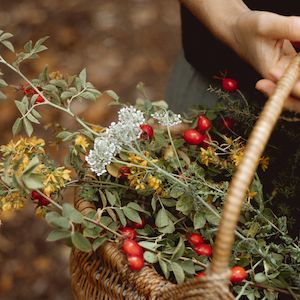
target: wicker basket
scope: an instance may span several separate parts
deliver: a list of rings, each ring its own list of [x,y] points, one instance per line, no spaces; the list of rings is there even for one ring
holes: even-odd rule
[[[181,299],[202,300],[208,299],[213,300],[230,300],[235,298],[229,291],[229,272],[228,267],[235,236],[235,231],[246,192],[251,182],[261,156],[276,123],[281,113],[285,100],[290,93],[299,75],[300,67],[300,55],[297,54],[287,69],[285,74],[278,83],[276,90],[267,102],[249,138],[243,158],[230,184],[215,244],[212,262],[206,273],[206,277],[201,279],[191,279],[180,285],[172,284],[161,277],[151,268],[147,266],[137,273],[128,269],[124,255],[115,244],[107,242],[94,253],[83,253],[77,250],[72,250],[70,262],[71,279],[74,296],[76,300],[108,300],[123,299],[130,300],[139,299],[164,300],[168,299],[177,300]],[[80,200],[75,203],[75,207],[84,214],[95,209],[92,203]]]

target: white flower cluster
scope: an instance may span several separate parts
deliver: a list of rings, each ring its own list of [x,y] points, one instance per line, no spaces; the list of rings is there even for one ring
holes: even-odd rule
[[[173,112],[169,110],[160,110],[151,115],[153,118],[157,120],[159,124],[166,126],[171,127],[175,125],[179,124],[182,122],[180,114],[176,114]]]
[[[134,141],[140,138],[142,131],[140,127],[145,121],[143,113],[135,108],[131,106],[129,107],[125,107],[120,110],[118,114],[118,123],[113,122],[108,128],[105,133],[95,139],[94,148],[89,154],[86,159],[90,166],[92,171],[96,173],[99,176],[106,172],[106,166],[111,163],[113,157],[121,151],[122,147],[128,145]]]

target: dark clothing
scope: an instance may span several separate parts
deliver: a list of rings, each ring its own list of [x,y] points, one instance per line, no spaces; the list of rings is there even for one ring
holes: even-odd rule
[[[228,76],[235,78],[239,81],[239,85],[240,89],[247,92],[252,89],[252,93],[256,82],[261,76],[255,72],[252,67],[247,64],[240,58],[229,48],[212,35],[202,23],[194,16],[190,13],[188,9],[182,6],[181,8],[182,28],[182,40],[185,57],[190,64],[210,80],[214,75],[218,75],[222,71],[229,71]],[[284,15],[300,15],[300,2],[296,0],[249,0],[244,2],[249,8],[255,10],[264,10],[278,13]]]

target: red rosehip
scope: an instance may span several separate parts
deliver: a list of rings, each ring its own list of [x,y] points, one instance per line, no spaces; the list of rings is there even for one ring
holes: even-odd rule
[[[128,177],[129,174],[130,176],[131,171],[130,173],[130,168],[126,166],[122,166],[121,168],[120,166],[119,173],[119,178],[124,179]]]
[[[128,262],[128,266],[131,270],[136,271],[140,271],[144,266],[144,258],[140,256],[128,256],[127,258]]]
[[[133,240],[136,238],[136,232],[133,228],[127,227],[121,227],[119,230],[122,235],[127,238]]]
[[[222,118],[222,122],[221,124],[223,129],[226,129],[233,130],[234,126],[234,120],[232,118],[226,117],[223,120]]]
[[[203,135],[201,133],[194,129],[189,129],[185,131],[184,130],[183,137],[186,143],[193,145],[198,145],[202,143],[203,139]]]
[[[196,246],[200,244],[203,244],[204,243],[204,239],[203,238],[200,234],[194,233],[193,233],[189,235],[188,239],[190,243],[192,246]]]
[[[211,122],[210,121],[206,116],[202,115],[198,117],[197,125],[199,130],[202,131],[207,131],[209,130],[211,126]]]
[[[142,257],[143,255],[143,250],[141,246],[135,241],[130,239],[126,239],[123,244],[123,250],[127,255],[132,256],[138,256]]]
[[[224,78],[222,81],[222,86],[225,91],[230,92],[236,91],[238,87],[237,81],[235,79],[229,78]]]
[[[142,217],[141,222],[142,223],[138,223],[134,222],[133,224],[133,227],[137,229],[143,229],[145,226],[145,221]]]
[[[210,245],[203,243],[204,244],[199,244],[194,247],[194,251],[199,255],[209,257],[212,255],[212,247]]]
[[[200,272],[195,274],[195,278],[203,278],[207,275],[203,272]]]
[[[146,140],[151,139],[153,137],[154,133],[152,126],[151,126],[147,124],[144,124],[140,125],[140,127],[142,131],[142,137]]]
[[[231,268],[231,272],[230,281],[233,283],[238,283],[243,281],[247,278],[247,274],[244,268],[239,266],[234,266],[236,267]]]
[[[39,94],[34,103],[36,104],[39,103],[44,103],[45,102],[44,98],[40,95]]]
[[[37,192],[38,191],[32,191],[31,196],[31,197],[34,201],[34,202],[40,206],[46,206],[50,204],[50,201],[48,200]]]

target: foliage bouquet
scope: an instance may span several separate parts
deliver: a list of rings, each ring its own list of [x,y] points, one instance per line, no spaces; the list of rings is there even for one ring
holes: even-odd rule
[[[19,136],[0,148],[0,212],[22,208],[25,202],[34,203],[37,214],[42,215],[53,228],[48,237],[48,241],[65,240],[67,244],[84,252],[95,251],[106,242],[115,242],[127,258],[128,267],[133,271],[140,271],[146,263],[172,282],[182,283],[189,278],[204,276],[213,251],[214,240],[229,182],[243,154],[246,139],[234,132],[234,121],[226,116],[226,107],[222,102],[213,109],[196,108],[183,117],[169,110],[165,101],[150,102],[141,83],[138,87],[144,97],[138,100],[134,106],[122,103],[116,93],[109,91],[104,92],[112,98],[111,104],[119,107],[118,120],[107,127],[89,123],[74,113],[73,104],[78,101],[96,101],[101,94],[86,78],[86,71],[82,70],[78,76],[66,76],[58,72],[49,73],[47,68],[35,79],[30,80],[21,72],[20,65],[26,60],[33,59],[46,48],[43,44],[46,39],[26,43],[22,52],[16,53],[10,41],[11,34],[0,31],[0,43],[15,55],[13,62],[0,55],[0,62],[5,69],[17,73],[24,82],[16,87],[23,96],[15,102],[20,114],[12,128],[13,135],[18,135],[23,128],[28,137]],[[295,299],[300,299],[300,251],[299,240],[288,236],[286,216],[277,217],[271,209],[266,207],[262,185],[257,173],[248,192],[236,233],[237,237],[231,261],[231,275],[232,289],[237,299],[277,299],[280,293],[289,295]],[[63,166],[58,166],[49,156],[43,139],[32,136],[34,128],[42,118],[38,108],[48,106],[71,116],[78,124],[78,130],[56,126],[58,130],[55,137],[58,144],[67,144],[68,149]],[[77,188],[77,196],[93,203],[97,209],[84,216],[63,198],[65,190]],[[4,92],[9,86],[1,72],[0,87],[0,97],[5,98]],[[260,159],[260,170],[267,172],[269,157],[265,156]],[[238,87],[226,89],[230,80],[227,78],[223,93],[229,97]]]

